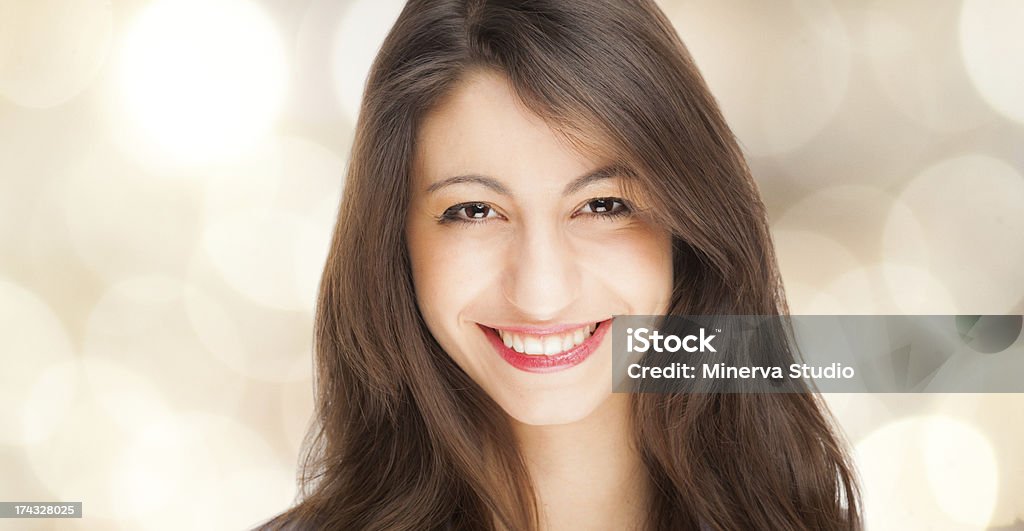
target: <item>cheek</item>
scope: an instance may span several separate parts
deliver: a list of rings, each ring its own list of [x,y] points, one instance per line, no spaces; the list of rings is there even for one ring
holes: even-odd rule
[[[444,314],[444,309],[448,304],[445,297],[451,293],[444,288],[448,284],[447,275],[451,270],[444,263],[444,251],[437,243],[436,238],[427,231],[412,228],[408,231],[409,239],[410,263],[417,302],[427,324],[436,334],[437,317]]]
[[[673,285],[671,236],[666,232],[646,226],[637,226],[612,233],[601,239],[588,241],[584,250],[586,269],[599,280],[602,288],[612,291],[621,299],[629,303],[631,312],[642,314],[660,314],[666,312]]]
[[[461,312],[487,288],[489,273],[495,271],[495,245],[468,238],[456,228],[448,227],[440,228],[419,226],[410,228],[408,232],[411,265],[417,300],[425,320],[439,340],[459,324],[458,319]]]

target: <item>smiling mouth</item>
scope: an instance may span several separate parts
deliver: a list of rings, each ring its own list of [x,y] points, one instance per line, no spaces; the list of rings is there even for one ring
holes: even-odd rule
[[[551,327],[547,328],[497,328],[480,325],[492,346],[502,359],[514,367],[527,372],[543,373],[564,370],[583,362],[596,350],[611,327],[612,319],[581,325]]]

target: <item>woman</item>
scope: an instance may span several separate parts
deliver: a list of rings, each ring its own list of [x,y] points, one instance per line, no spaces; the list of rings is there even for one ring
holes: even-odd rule
[[[345,191],[321,287],[316,319],[317,419],[303,477],[304,497],[298,505],[265,525],[264,529],[859,529],[859,500],[851,464],[815,394],[611,394],[610,326],[612,314],[785,314],[786,305],[761,201],[739,148],[684,46],[654,2],[621,0],[412,0],[407,4],[380,51],[366,86]]]

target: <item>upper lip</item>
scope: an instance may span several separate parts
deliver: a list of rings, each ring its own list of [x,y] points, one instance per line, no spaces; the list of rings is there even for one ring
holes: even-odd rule
[[[556,334],[581,328],[594,324],[599,324],[605,320],[596,320],[580,323],[556,324],[541,326],[513,325],[482,325],[495,329],[510,332],[539,336],[551,334]]]

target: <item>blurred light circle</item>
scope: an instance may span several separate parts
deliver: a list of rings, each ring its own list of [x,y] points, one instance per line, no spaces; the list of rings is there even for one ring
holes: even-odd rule
[[[1016,0],[964,0],[960,16],[959,37],[962,55],[971,80],[984,100],[997,111],[1008,118],[1020,122],[1024,122],[1024,69],[1024,35],[1020,28],[1024,27],[1024,4]]]
[[[901,111],[921,124],[939,131],[961,131],[977,126],[991,115],[978,99],[961,62],[955,36],[960,6],[954,3],[939,4],[925,0],[899,2],[875,1],[865,9],[865,50],[871,62],[876,81],[884,93]]]
[[[939,400],[933,411],[970,423],[987,436],[995,455],[998,471],[998,498],[989,526],[993,528],[1011,528],[1016,519],[1024,520],[1024,509],[1021,505],[1019,493],[1024,492],[1024,474],[1012,472],[1024,470],[1024,455],[1020,450],[1024,445],[1024,394],[1004,393],[970,394],[955,393],[936,395]]]
[[[316,295],[310,288],[309,283],[300,280],[306,272],[299,272],[299,244],[315,238],[322,229],[301,216],[285,211],[240,213],[221,220],[206,229],[202,241],[204,251],[229,285],[258,304],[278,309],[311,311]],[[323,264],[318,264],[318,273]]]
[[[898,198],[893,202],[892,207],[879,221],[883,223],[881,243],[882,259],[887,265],[911,267],[921,270],[926,270],[931,261],[929,245],[930,237],[915,211]]]
[[[205,178],[204,229],[202,244],[193,254],[189,266],[189,287],[185,291],[185,304],[191,326],[201,342],[220,362],[246,378],[281,383],[309,380],[311,374],[312,326],[314,305],[331,238],[344,178],[344,161],[328,149],[302,138],[274,137],[256,154],[209,168]]]
[[[942,282],[929,271],[918,267],[895,264],[883,264],[881,268],[888,290],[900,313],[912,315],[956,314],[958,306],[955,299]]]
[[[942,283],[926,271],[912,267],[878,262],[844,272],[822,289],[823,297],[813,300],[810,306],[812,313],[837,314],[930,314],[956,313],[956,302]]]
[[[45,418],[45,413],[57,407],[64,408],[63,414],[53,428],[53,436],[37,442],[28,449],[28,457],[39,480],[60,498],[82,500],[92,516],[123,518],[121,497],[106,495],[105,482],[121,450],[119,443],[147,424],[166,415],[168,410],[150,385],[139,375],[115,363],[86,357],[79,361],[66,362],[51,369],[49,377],[40,379],[27,401],[32,407],[34,414]]]
[[[917,428],[915,419],[887,423],[856,443],[854,451],[854,460],[857,464],[863,497],[865,528],[875,528],[908,529],[922,526],[920,516],[934,514],[938,508],[928,506],[930,502],[925,490],[908,484],[925,473],[919,462],[919,451],[916,447],[913,436]]]
[[[260,142],[258,149],[248,150],[244,155],[226,162],[209,166],[198,172],[196,180],[201,181],[203,189],[203,207],[204,223],[208,224],[212,221],[242,211],[268,211],[274,208],[279,194],[286,185],[280,147],[277,142]],[[292,175],[292,179],[302,179],[302,173]]]
[[[888,313],[885,309],[890,304],[880,279],[870,267],[859,267],[842,272],[822,288],[819,295],[806,306],[808,313],[814,314],[835,315],[849,314],[854,315]]]
[[[799,230],[796,225],[785,228],[776,223],[772,231],[779,268],[784,281],[791,313],[818,313],[814,310],[833,305],[823,303],[821,298],[827,296],[822,292],[836,278],[846,272],[860,267],[861,263],[846,247],[829,237],[811,230]]]
[[[885,232],[887,255],[902,265],[929,271],[937,282],[945,286],[956,302],[958,313],[996,314],[1010,311],[1024,293],[1024,240],[1020,236],[1024,231],[1024,176],[1004,161],[985,155],[969,154],[937,162],[923,171],[902,190],[899,200],[912,212],[915,223],[890,218]],[[905,254],[899,250],[903,244],[915,246],[915,234],[928,251]]]
[[[170,413],[169,406],[149,378],[120,364],[107,359],[87,357],[81,361],[82,374],[86,384],[98,406],[107,413],[110,419],[126,431],[131,431],[157,418],[162,418]]]
[[[311,312],[328,251],[344,180],[345,165],[342,159],[329,150],[315,143],[298,138],[282,137],[268,143],[258,156],[240,160],[233,165],[220,167],[206,179],[205,204],[205,227],[202,249],[226,283],[255,302],[273,308]]]
[[[317,293],[321,276],[325,266],[344,185],[346,165],[345,161],[333,152],[316,143],[296,138],[283,138],[280,144],[284,185],[276,201],[280,208],[302,214],[309,224],[295,235],[294,248],[295,257],[293,273],[300,300],[307,301],[303,308],[311,312]]]
[[[340,22],[334,37],[332,62],[335,88],[342,108],[353,122],[358,116],[363,90],[373,61],[388,32],[403,8],[404,2],[400,0],[354,0]]]
[[[192,284],[184,292],[186,311],[194,332],[205,347],[221,363],[246,378],[272,382],[291,382],[311,377],[312,315],[308,313],[273,309],[253,304],[247,300],[232,296],[234,292],[221,293],[214,287],[209,290],[199,288],[196,284],[203,282],[205,264],[197,260],[191,279]]]
[[[881,425],[891,422],[895,415],[888,406],[873,393],[821,393],[821,398],[828,406],[845,440],[859,440],[867,436]]]
[[[847,90],[851,59],[847,28],[831,3],[796,0],[781,2],[763,2],[752,0],[694,0],[667,6],[666,10],[708,82],[711,91],[720,102],[726,118],[748,153],[757,156],[781,154],[797,149],[814,137],[837,113]]]
[[[198,173],[204,187],[204,212],[207,223],[240,212],[285,210],[311,217],[318,224],[333,227],[345,177],[345,161],[334,152],[314,142],[302,138],[286,136],[275,136],[262,143],[259,147],[230,162],[208,166]]]
[[[887,193],[874,187],[856,185],[837,185],[816,191],[801,199],[785,211],[774,225],[776,229],[801,230],[814,232],[838,242],[851,253],[863,261],[873,260],[877,256],[879,237],[883,230],[886,217],[894,206],[894,198]],[[812,256],[817,268],[819,251],[809,242],[812,246],[804,251]],[[830,249],[837,244],[832,242]]]
[[[248,528],[277,509],[284,509],[291,500],[294,480],[263,438],[248,427],[228,417],[201,412],[174,415],[155,420],[126,441],[124,450],[110,469],[108,477],[110,492],[123,503],[123,516],[149,529],[189,529],[196,528],[227,529]],[[243,485],[242,478],[256,482]]]
[[[118,454],[107,475],[112,497],[119,499],[122,505],[121,519],[129,520],[145,518],[174,500],[181,490],[187,490],[189,486],[185,484],[187,472],[197,463],[189,461],[187,436],[177,422],[177,418],[174,414],[153,418],[150,422],[136,430],[125,441],[124,449]]]
[[[986,437],[969,424],[943,416],[936,416],[931,418],[923,428],[924,457],[930,489],[944,512],[958,522],[983,527],[988,527],[997,496],[998,469],[992,448]]]
[[[336,145],[348,146],[351,142],[351,123],[349,114],[342,109],[335,77],[335,42],[340,23],[353,2],[339,2],[335,0],[311,0],[303,4],[301,18],[295,28],[292,47],[294,90],[303,97],[289,99],[289,116],[300,121],[329,125],[334,133],[338,133]]]
[[[64,103],[81,93],[93,80],[108,54],[112,37],[112,9],[109,0],[0,0],[0,84],[0,95],[22,106],[32,108],[50,108]]]
[[[90,359],[113,362],[152,383],[155,390],[150,396],[158,395],[176,408],[199,408],[216,411],[233,411],[239,401],[245,382],[226,367],[208,351],[193,331],[185,306],[184,295],[188,287],[181,280],[158,275],[130,277],[112,285],[98,300],[89,314],[83,345],[83,355]],[[136,412],[129,406],[110,411],[119,420],[133,418]],[[92,384],[103,381],[101,374],[90,374]],[[149,388],[138,383],[127,386],[125,390]]]
[[[928,527],[948,528],[954,519],[963,528],[980,530],[987,527],[995,501],[998,476],[991,446],[985,438],[970,425],[942,415],[927,415],[889,423],[858,442],[855,448],[855,459],[861,474],[866,528],[904,529]],[[922,476],[928,478],[926,489],[920,484]]]
[[[72,404],[79,386],[80,365],[77,361],[72,360],[54,364],[45,369],[33,383],[28,393],[15,403],[20,404],[23,413],[21,420],[22,444],[27,445],[39,443],[47,438],[64,420],[68,410]]]
[[[256,4],[246,0],[160,0],[146,7],[133,24],[124,41],[120,65],[120,86],[125,99],[124,104],[148,139],[164,154],[178,161],[204,161],[234,155],[267,131],[276,117],[285,95],[288,73],[283,46],[272,22]]]
[[[195,522],[202,525],[213,523],[213,527],[219,529],[247,529],[255,524],[269,519],[292,506],[297,491],[296,470],[294,465],[290,462],[286,465],[277,460],[239,468],[216,478],[202,489],[200,509],[195,516]]]
[[[121,429],[83,386],[78,386],[78,391],[63,420],[46,440],[26,447],[29,463],[39,482],[49,490],[49,499],[83,501],[83,510],[91,517],[108,518],[120,518],[124,511],[123,502],[112,495],[107,487],[108,477],[129,433]]]
[[[167,272],[183,271],[199,234],[199,211],[197,195],[185,181],[165,179],[144,171],[111,150],[96,149],[72,167],[63,187],[57,188],[63,208],[63,215],[74,249],[86,265],[105,280],[114,281],[129,275],[156,271]]]
[[[74,351],[64,325],[48,304],[33,292],[19,285],[0,278],[0,353],[3,357],[3,369],[0,383],[0,425],[6,427],[0,431],[0,444],[33,444],[45,439],[63,418],[69,404],[68,390],[62,389],[60,383],[69,381],[74,372],[67,363],[74,362]]]
[[[801,311],[808,313],[934,313],[941,308],[954,314],[956,306],[942,283],[921,266],[928,261],[927,241],[922,228],[909,208],[885,191],[867,186],[841,185],[826,188],[811,194],[783,213],[773,227],[783,278],[796,280],[814,287],[813,294],[795,293],[804,298],[800,302]],[[892,227],[898,227],[899,237],[893,237]],[[877,262],[881,251],[885,261]],[[872,262],[872,266],[861,265]]]
[[[278,144],[280,154],[282,175],[282,186],[277,196],[277,205],[281,208],[304,214],[317,224],[325,227],[328,237],[332,231],[345,180],[346,162],[334,152],[317,143],[296,137],[280,137]]]
[[[846,247],[830,237],[811,230],[803,230],[783,228],[777,228],[772,231],[779,262],[785,276],[807,284],[822,285],[839,274],[859,266],[861,262]]]

